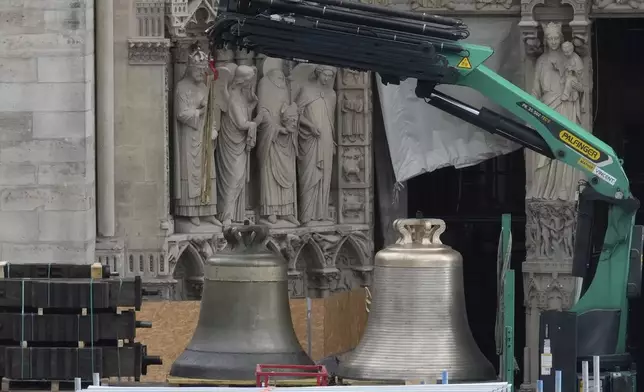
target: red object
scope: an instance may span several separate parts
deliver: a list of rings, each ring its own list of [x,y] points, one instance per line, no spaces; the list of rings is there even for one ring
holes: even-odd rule
[[[209,66],[214,75],[214,80],[217,80],[218,78],[218,72],[215,65],[215,60],[214,58],[209,60]]]
[[[328,373],[326,367],[323,365],[284,365],[262,364],[258,364],[256,367],[256,386],[261,387],[263,386],[268,387],[270,378],[272,376],[283,376],[316,378],[318,386],[328,386]],[[293,369],[294,371],[287,372],[279,371],[270,371],[264,369]]]

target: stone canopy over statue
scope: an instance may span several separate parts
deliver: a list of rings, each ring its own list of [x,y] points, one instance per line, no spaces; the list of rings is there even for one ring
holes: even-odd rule
[[[336,161],[336,132],[338,97],[334,88],[337,72],[334,67],[312,64],[299,64],[271,58],[264,59],[258,69],[253,65],[218,62],[216,68],[217,78],[209,66],[209,59],[199,48],[192,48],[185,74],[175,87],[175,179],[174,209],[178,231],[195,233],[220,230],[220,226],[239,224],[252,217],[272,227],[327,226],[337,223],[332,210],[335,204],[332,180]],[[359,123],[362,110],[344,113],[349,119],[341,118],[342,123]]]

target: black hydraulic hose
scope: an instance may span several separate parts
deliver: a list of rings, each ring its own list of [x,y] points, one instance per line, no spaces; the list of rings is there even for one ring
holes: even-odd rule
[[[383,29],[371,28],[367,26],[357,26],[354,24],[348,24],[325,20],[304,18],[304,20],[296,20],[294,25],[309,28],[323,29],[330,31],[336,31],[357,36],[378,38],[395,42],[414,44],[418,45],[431,46],[434,50],[442,52],[453,52],[457,53],[463,51],[462,46],[449,41],[437,40],[433,40],[429,37],[416,34],[411,34]]]
[[[497,113],[485,108],[478,110],[449,96],[439,92],[433,92],[429,98],[428,103],[460,119],[476,126],[491,133],[500,135],[531,150],[548,157],[555,158],[547,143],[531,128],[513,121]]]
[[[312,0],[320,4],[336,6],[338,7],[365,11],[383,15],[411,19],[443,25],[457,27],[464,27],[465,25],[462,20],[430,14],[413,12],[393,9],[367,4],[355,1],[337,0]]]
[[[313,52],[322,52],[329,49],[331,55],[343,54],[352,58],[358,53],[366,55],[370,59],[379,63],[386,62],[406,64],[418,64],[419,67],[434,65],[439,59],[432,46],[400,42],[398,43],[382,39],[366,37],[359,39],[360,45],[351,45],[351,41],[358,39],[354,36],[321,30],[300,34],[294,32],[286,37],[282,34],[270,34],[274,30],[269,27],[255,26],[245,26],[243,31],[238,34],[250,41],[260,39],[275,39],[293,44],[304,43],[308,45],[312,43],[318,45],[308,48]],[[352,47],[350,53],[344,49],[348,46]],[[388,56],[382,56],[385,52]]]
[[[336,48],[334,55],[332,49],[322,52],[312,51],[311,47],[314,43],[304,43],[300,45],[295,45],[291,42],[286,42],[263,36],[249,37],[250,48],[271,57],[298,59],[305,59],[309,62],[353,69],[398,75],[405,77],[413,77],[422,80],[441,81],[448,82],[447,76],[453,75],[450,69],[442,66],[433,66],[421,63],[414,66],[397,62],[393,58],[386,61],[378,62],[376,57],[368,56],[362,56],[356,52],[350,57],[341,57],[341,47]]]
[[[327,20],[361,24],[371,27],[377,27],[395,30],[427,36],[437,37],[449,40],[459,40],[467,37],[468,33],[467,29],[463,29],[451,31],[426,24],[412,23],[414,21],[408,21],[389,19],[354,11],[355,12],[351,12],[331,7],[298,3],[281,0],[253,0],[252,4],[257,4],[268,10],[277,10],[284,11],[298,15],[322,18]]]

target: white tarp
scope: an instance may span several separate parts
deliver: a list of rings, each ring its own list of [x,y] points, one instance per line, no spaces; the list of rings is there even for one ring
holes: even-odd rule
[[[482,130],[429,105],[415,96],[416,79],[408,79],[397,85],[384,86],[378,75],[377,82],[386,133],[396,180],[401,182],[423,173],[447,166],[459,168],[477,164],[484,160],[514,151],[521,147],[505,139]],[[514,18],[478,18],[463,18],[470,30],[470,36],[465,42],[490,46],[495,50],[495,54],[484,63],[487,66],[515,84],[522,85],[522,69],[517,22]],[[508,115],[504,110],[472,89],[454,86],[440,86],[436,89],[477,108],[484,107]]]

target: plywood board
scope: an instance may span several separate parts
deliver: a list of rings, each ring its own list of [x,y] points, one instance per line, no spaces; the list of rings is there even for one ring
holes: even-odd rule
[[[137,329],[137,340],[148,346],[148,354],[162,356],[163,366],[148,366],[148,374],[141,379],[145,382],[165,382],[172,364],[190,342],[198,321],[200,309],[200,301],[155,301],[144,303],[141,310],[137,314],[137,320],[152,322],[152,329]],[[323,299],[311,299],[311,331],[312,359],[317,360],[330,355],[347,351],[355,347],[363,331],[366,318],[364,290],[360,289],[352,291],[335,294]],[[306,352],[308,344],[307,335],[306,299],[292,299],[290,303],[293,325],[299,341]]]

